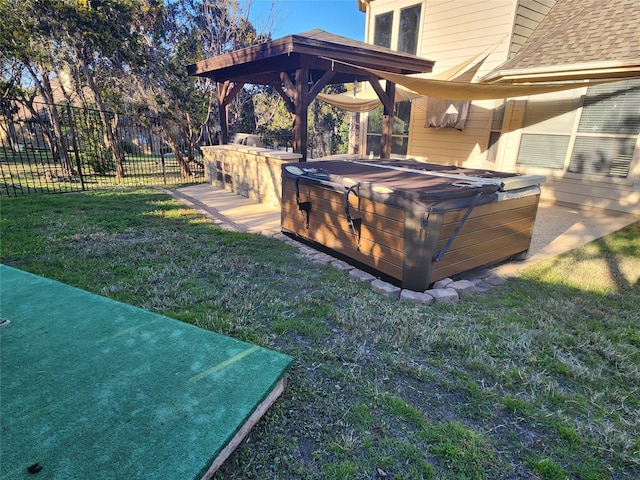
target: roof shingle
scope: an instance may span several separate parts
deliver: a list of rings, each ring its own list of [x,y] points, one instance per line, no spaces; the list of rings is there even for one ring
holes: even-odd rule
[[[628,62],[636,65],[640,59],[640,2],[636,0],[559,0],[533,33],[517,55],[500,66],[499,70],[522,69],[610,61]]]

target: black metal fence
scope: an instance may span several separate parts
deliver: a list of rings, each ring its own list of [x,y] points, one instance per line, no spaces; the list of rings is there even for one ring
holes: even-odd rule
[[[53,105],[38,103],[25,104],[20,102],[3,100],[0,105],[0,196],[79,191],[117,186],[167,185],[202,182],[205,170],[199,152],[195,151],[190,155],[181,145],[179,152],[183,159],[182,165],[171,150],[164,134],[164,130],[158,120],[153,118],[142,119],[137,117],[63,105]],[[114,153],[109,137],[112,132],[120,155]],[[105,119],[111,127],[111,131],[105,131]]]

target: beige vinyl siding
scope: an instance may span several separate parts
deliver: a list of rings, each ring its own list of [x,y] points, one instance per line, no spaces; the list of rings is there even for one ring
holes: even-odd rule
[[[509,54],[509,58],[517,54],[521,47],[528,39],[531,34],[558,1],[556,0],[520,0],[516,14],[511,42],[511,48]]]
[[[611,210],[640,215],[640,184],[636,183],[630,185],[606,184],[582,180],[558,177],[549,177],[543,186],[541,198],[552,201],[582,205],[586,207]]]
[[[508,50],[509,37],[513,23],[516,0],[494,0],[490,2],[479,0],[426,0],[423,31],[419,56],[435,59],[434,74],[442,71],[486,50],[495,48],[480,72],[480,76],[497,66],[505,60]]]
[[[431,128],[424,128],[426,117],[426,103],[423,99],[415,102],[411,124],[411,131],[409,139],[409,155],[418,157],[422,160],[435,163],[460,165],[464,163],[470,167],[472,163],[468,160],[482,155],[487,147],[489,132],[491,124],[491,109],[480,107],[472,103],[470,107],[469,114],[464,130],[460,131],[450,128],[435,129]]]
[[[481,0],[427,0],[424,4],[424,19],[419,56],[436,60],[434,74],[443,71],[481,53],[490,54],[476,75],[480,77],[506,60],[509,48],[510,32],[513,24],[517,0],[495,0],[488,2]],[[425,128],[427,108],[427,99],[418,99],[413,102],[409,139],[408,154],[430,162],[474,166],[483,166],[491,127],[492,109],[501,101],[480,101],[472,103],[464,130]]]
[[[527,131],[543,133],[554,131],[559,134],[566,133],[573,123],[575,130],[578,121],[567,113],[550,118],[546,121],[535,121],[536,110],[533,108],[533,121],[530,113],[527,120],[527,102],[544,102],[545,96],[524,100],[509,100],[505,109],[505,117],[503,125],[503,134],[498,155],[497,169],[504,171],[545,175],[548,181],[543,184],[541,197],[546,200],[580,205],[587,207],[606,209],[640,215],[640,136],[636,136],[633,157],[628,165],[629,170],[625,177],[586,174],[580,175],[567,171],[567,159],[564,169],[552,169],[541,166],[517,165],[517,161],[522,145],[523,136]],[[547,95],[546,99],[552,99],[555,106],[572,101],[586,92],[583,88],[573,91],[572,98],[566,98],[563,102],[558,99],[559,95]],[[567,125],[562,126],[558,124],[561,119],[567,120]],[[526,129],[525,125],[532,121],[537,122]],[[557,113],[562,111],[562,107],[556,107]]]

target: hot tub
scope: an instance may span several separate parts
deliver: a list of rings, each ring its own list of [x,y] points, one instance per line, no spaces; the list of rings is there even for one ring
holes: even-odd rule
[[[380,273],[404,288],[417,291],[426,290],[435,281],[479,267],[495,264],[513,257],[525,255],[530,245],[540,194],[540,184],[546,180],[544,176],[529,176],[430,164],[412,161],[327,160],[284,164],[282,168],[282,200],[281,221],[284,232],[321,245]]]

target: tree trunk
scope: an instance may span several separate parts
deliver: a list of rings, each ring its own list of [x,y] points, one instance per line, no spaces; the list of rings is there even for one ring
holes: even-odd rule
[[[19,142],[12,114],[9,112],[2,111],[3,115],[5,119],[6,125],[6,129],[2,122],[1,128],[9,142],[11,150],[14,153],[19,151]]]
[[[82,63],[81,68],[84,77],[89,87],[93,94],[98,109],[101,122],[103,126],[105,146],[111,150],[116,163],[116,178],[125,178],[124,161],[124,155],[117,139],[111,122],[107,115],[106,108],[92,74],[87,63],[83,60],[81,55],[77,56]]]
[[[62,129],[61,122],[54,100],[53,90],[48,77],[43,71],[42,79],[39,83],[41,92],[46,102],[46,107],[49,115],[49,119],[53,132],[53,136],[49,136],[54,155],[59,161],[63,176],[72,177],[75,172],[68,155],[68,148],[67,141]]]
[[[177,142],[169,128],[166,127],[166,122],[163,122],[162,127],[166,138],[165,139],[171,150],[174,156],[180,167],[181,175],[182,178],[187,179],[192,176],[192,172],[189,165],[188,161],[184,158]]]

